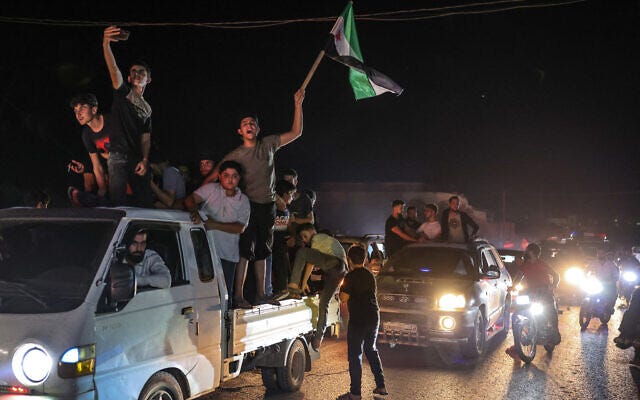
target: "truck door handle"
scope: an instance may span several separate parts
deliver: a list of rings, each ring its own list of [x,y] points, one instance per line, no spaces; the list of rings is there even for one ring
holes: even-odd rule
[[[182,308],[181,313],[182,315],[186,315],[193,314],[194,312],[194,308],[191,306],[187,307]]]

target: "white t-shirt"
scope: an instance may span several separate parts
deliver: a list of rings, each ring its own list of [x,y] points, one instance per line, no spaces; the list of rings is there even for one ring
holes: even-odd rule
[[[226,223],[241,223],[246,227],[249,221],[250,213],[250,203],[248,197],[241,192],[237,187],[234,196],[227,196],[225,191],[219,183],[208,183],[197,189],[194,193],[203,199],[202,211],[209,217],[216,221]],[[228,261],[235,262],[239,261],[239,234],[234,234],[225,232],[218,230],[212,230],[216,251],[220,258]]]
[[[422,232],[426,235],[429,240],[432,240],[438,237],[442,232],[441,225],[437,220],[432,222],[425,222],[421,224],[418,228],[416,232],[418,233]]]

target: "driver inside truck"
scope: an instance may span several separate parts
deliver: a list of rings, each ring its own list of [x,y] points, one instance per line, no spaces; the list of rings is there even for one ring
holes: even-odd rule
[[[169,288],[171,285],[171,272],[160,255],[156,252],[147,248],[148,230],[142,229],[137,231],[127,248],[127,253],[124,262],[134,267],[138,287],[142,287],[147,286],[157,288]]]

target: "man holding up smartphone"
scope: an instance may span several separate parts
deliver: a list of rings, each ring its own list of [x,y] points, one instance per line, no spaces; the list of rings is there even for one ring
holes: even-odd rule
[[[130,68],[126,84],[118,67],[110,43],[128,39],[129,32],[115,26],[110,26],[105,29],[103,39],[103,52],[114,90],[114,95],[111,113],[117,117],[122,125],[121,135],[111,135],[110,153],[108,162],[109,178],[109,192],[111,200],[115,205],[124,205],[126,201],[126,187],[129,182],[133,192],[133,205],[144,207],[152,207],[152,197],[150,185],[151,176],[148,166],[148,161],[151,139],[151,119],[152,109],[148,102],[144,99],[143,94],[146,87],[151,81],[150,70],[147,64],[141,61],[135,61]]]

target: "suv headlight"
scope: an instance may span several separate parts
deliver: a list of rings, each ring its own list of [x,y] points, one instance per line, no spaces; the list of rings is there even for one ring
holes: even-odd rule
[[[12,369],[17,379],[23,384],[27,386],[41,383],[46,380],[50,373],[52,366],[52,360],[45,348],[37,344],[30,343],[26,343],[17,348],[12,359]]]
[[[448,310],[455,309],[464,308],[466,303],[464,295],[455,295],[450,293],[444,295],[439,298],[438,303],[439,308]]]
[[[631,271],[627,271],[623,273],[623,279],[627,282],[635,282],[637,279],[637,275],[635,272]]]

